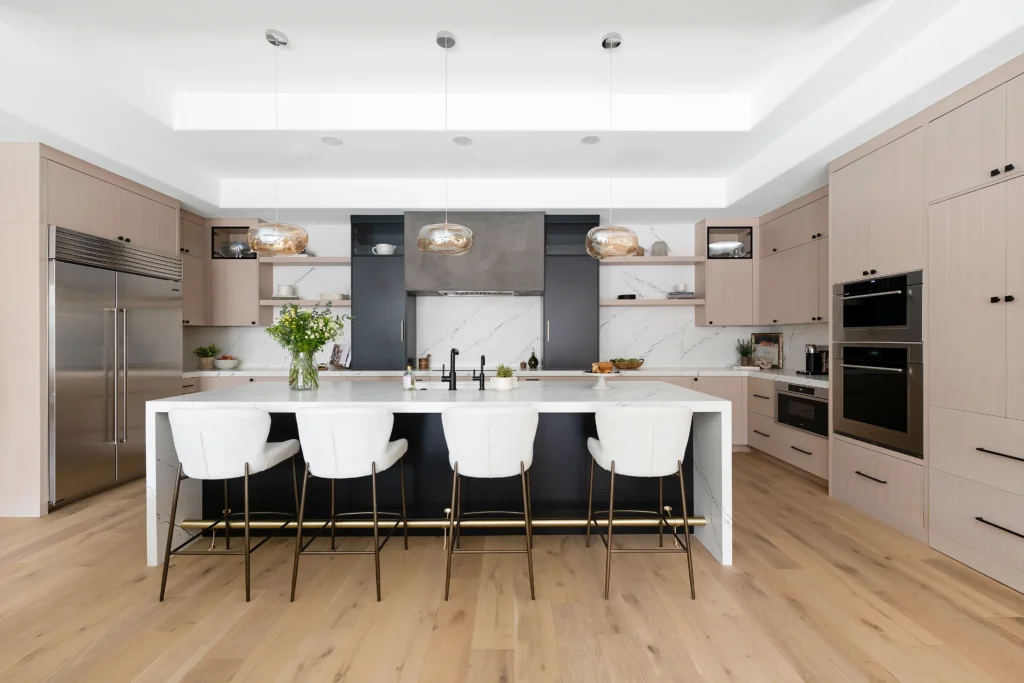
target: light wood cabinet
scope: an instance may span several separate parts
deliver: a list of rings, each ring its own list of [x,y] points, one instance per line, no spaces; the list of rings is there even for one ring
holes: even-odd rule
[[[179,229],[178,210],[127,190],[122,190],[121,211],[121,221],[122,231],[126,242],[130,242],[132,246],[172,256],[178,255],[178,233]]]
[[[209,259],[211,250],[210,241],[210,232],[205,225],[196,223],[182,218],[180,221],[179,252],[195,257]]]
[[[817,313],[819,322],[827,322],[830,317],[832,298],[829,270],[829,238],[824,238],[817,241],[818,254],[817,265]]]
[[[193,326],[205,326],[210,325],[210,267],[211,261],[186,254],[182,254],[182,324]]]
[[[924,466],[900,459],[838,439],[833,439],[830,486],[832,495],[842,502],[861,511],[918,540],[924,540],[926,536],[924,525]]]
[[[827,236],[829,232],[829,200],[826,196],[768,222],[761,224],[760,228],[762,256],[778,253]]]
[[[260,263],[255,259],[210,259],[211,268],[210,287],[212,308],[211,321],[212,326],[266,326],[272,323],[272,308],[259,306],[260,299],[270,299],[272,287],[272,266]]]
[[[732,433],[733,445],[747,445],[747,394],[745,382],[746,378],[742,376],[727,377],[700,376],[692,378],[692,388],[696,391],[728,400],[732,403]]]
[[[1007,139],[1006,134],[1007,88],[1001,85],[932,121],[927,125],[926,142],[927,195],[928,201],[935,201],[981,185],[1002,173],[1006,162]]]
[[[1006,416],[1018,420],[1024,420],[1024,356],[1021,352],[1021,343],[1024,339],[1024,264],[1021,260],[1024,255],[1024,179],[1016,178],[1006,183],[1007,190],[1006,275],[1005,294],[1014,299],[1010,302],[1004,296],[1006,315],[1006,379],[1007,393]]]
[[[929,465],[932,470],[938,470],[1020,495],[1024,495],[1024,421],[971,413],[931,406],[929,414]]]
[[[1006,138],[1007,142],[1006,163],[1013,166],[1008,172],[1019,172],[1024,171],[1024,76],[1019,76],[1006,84],[1006,121],[1007,131]]]
[[[829,190],[832,204],[832,227],[830,237],[832,256],[830,278],[832,284],[862,279],[871,275],[887,275],[923,269],[925,264],[926,218],[924,194],[923,130],[919,128],[833,173]]]
[[[760,315],[762,324],[814,323],[818,317],[819,290],[819,248],[816,241],[809,241],[801,246],[764,257],[760,263]]]
[[[287,382],[287,377],[257,376],[235,375],[228,376],[202,377],[202,391],[215,391],[258,382],[277,381]]]
[[[754,324],[753,315],[753,259],[710,259],[702,266],[704,270],[704,294],[705,304],[697,308],[697,325],[726,325],[741,326]]]
[[[747,379],[748,399],[747,404],[750,411],[774,419],[776,412],[776,390],[774,384],[774,380],[749,377]]]
[[[929,327],[928,346],[930,373],[930,405],[1005,417],[1007,400],[1007,307],[1002,298],[1006,293],[1006,269],[1007,185],[1015,185],[1018,193],[1024,180],[1016,180],[981,189],[931,206],[929,212],[930,237],[929,244]]]
[[[47,208],[47,223],[108,239],[123,237],[121,212],[122,188],[52,161],[46,160],[47,182],[46,202]]]
[[[767,416],[751,411],[748,415],[748,439],[751,446],[792,466],[825,480],[829,477],[828,439],[782,425],[775,422],[774,417]]]

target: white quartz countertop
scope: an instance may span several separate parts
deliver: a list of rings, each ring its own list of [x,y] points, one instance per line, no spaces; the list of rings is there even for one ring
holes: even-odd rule
[[[689,376],[714,377],[744,376],[783,381],[804,386],[829,388],[829,377],[809,377],[792,370],[753,370],[749,368],[716,367],[682,368],[643,368],[639,370],[623,372],[607,376],[610,380],[634,377],[651,378]],[[182,374],[184,378],[245,376],[250,377],[288,377],[288,368],[251,368],[240,367],[234,370],[188,371]],[[405,371],[376,371],[328,370],[320,372],[321,376],[330,378],[363,377],[399,377]],[[521,379],[553,377],[576,377],[593,379],[593,375],[577,371],[537,370],[517,370],[516,375]],[[414,370],[416,377],[440,381],[441,370],[420,371]],[[469,379],[473,370],[461,370],[457,371],[460,383]],[[484,371],[488,377],[493,376],[494,369],[489,368]]]
[[[667,383],[653,380],[613,384],[604,390],[594,389],[592,384],[556,382],[521,383],[518,388],[508,392],[501,392],[491,389],[480,391],[475,387],[466,385],[454,392],[440,388],[406,391],[395,382],[351,382],[323,383],[316,391],[290,391],[285,383],[262,382],[147,402],[147,411],[159,413],[174,409],[205,408],[258,407],[269,412],[293,412],[309,408],[344,407],[354,405],[382,407],[396,413],[436,413],[453,406],[482,405],[533,406],[543,413],[590,413],[604,406],[655,403],[681,403],[697,412],[728,412],[731,406],[729,401]]]

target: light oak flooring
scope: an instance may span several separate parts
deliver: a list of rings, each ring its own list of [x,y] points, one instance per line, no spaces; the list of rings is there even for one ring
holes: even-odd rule
[[[210,681],[495,682],[562,681],[566,683],[736,681],[1020,683],[1024,678],[1024,597],[830,499],[822,488],[754,453],[735,457],[735,566],[722,568],[697,544],[695,555],[697,601],[689,600],[684,556],[620,555],[613,559],[612,600],[602,600],[603,546],[585,550],[581,537],[536,536],[537,601],[529,601],[525,556],[457,556],[450,603],[442,601],[445,560],[440,537],[414,538],[407,553],[399,542],[389,544],[382,557],[383,603],[374,602],[373,556],[302,559],[297,603],[288,604],[292,545],[282,539],[270,542],[253,556],[253,601],[244,603],[241,559],[179,557],[172,565],[166,603],[157,603],[160,569],[144,567],[144,489],[140,481],[37,520],[0,520],[0,680],[20,682]],[[506,546],[519,538],[465,538],[465,546]],[[656,537],[618,537],[634,545]]]

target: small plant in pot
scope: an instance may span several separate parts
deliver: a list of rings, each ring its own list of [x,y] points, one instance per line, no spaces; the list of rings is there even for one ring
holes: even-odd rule
[[[498,391],[510,391],[517,387],[517,379],[514,375],[513,369],[507,365],[499,364],[496,370],[495,376],[491,378],[490,383],[491,387]]]
[[[214,343],[207,346],[199,346],[193,350],[193,354],[197,356],[199,360],[199,368],[203,370],[210,370],[214,369],[214,361],[220,352],[220,350]]]
[[[743,366],[748,367],[753,365],[754,347],[753,339],[738,339],[737,342],[736,349],[740,357],[740,365]]]

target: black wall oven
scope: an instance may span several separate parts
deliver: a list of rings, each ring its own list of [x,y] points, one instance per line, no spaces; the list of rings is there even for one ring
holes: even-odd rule
[[[819,435],[828,438],[828,389],[811,387],[783,382],[776,382],[776,422]]]
[[[835,285],[833,289],[833,333],[836,341],[857,342],[921,342],[923,338],[922,319],[923,299],[922,295],[923,279],[922,270],[904,274],[869,279],[856,282]]]
[[[878,445],[916,457],[923,457],[923,345],[919,343],[836,343],[831,376],[834,386],[834,401],[835,407],[833,430],[839,434]]]

